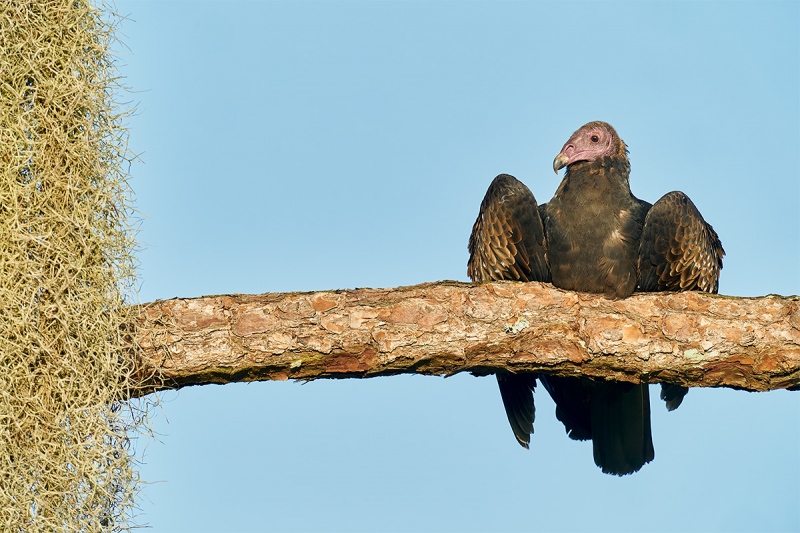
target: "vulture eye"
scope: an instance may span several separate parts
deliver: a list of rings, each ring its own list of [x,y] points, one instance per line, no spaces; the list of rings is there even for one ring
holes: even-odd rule
[[[599,139],[598,135],[592,135],[591,137],[591,141],[594,143],[596,143],[600,140]]]

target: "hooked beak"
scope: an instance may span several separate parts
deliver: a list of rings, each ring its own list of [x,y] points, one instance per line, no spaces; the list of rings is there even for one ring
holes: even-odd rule
[[[566,166],[569,163],[570,159],[563,151],[557,155],[553,162],[553,168],[555,173],[557,174],[559,170]]]

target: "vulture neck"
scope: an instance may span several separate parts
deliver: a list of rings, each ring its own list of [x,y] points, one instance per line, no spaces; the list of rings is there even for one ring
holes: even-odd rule
[[[630,163],[625,159],[615,157],[605,157],[592,161],[582,161],[569,166],[555,196],[566,203],[578,202],[576,203],[595,202],[600,204],[607,203],[615,197],[628,200],[632,195],[629,184]]]

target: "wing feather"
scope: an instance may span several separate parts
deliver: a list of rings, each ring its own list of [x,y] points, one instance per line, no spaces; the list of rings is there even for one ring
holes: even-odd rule
[[[526,186],[510,175],[500,174],[493,180],[481,204],[479,214],[473,227],[468,246],[470,255],[467,272],[471,280],[481,282],[505,280],[526,281],[551,281],[546,258],[546,247],[544,229],[534,195]]]
[[[639,251],[639,274],[638,291],[674,291],[697,290],[713,293],[717,292],[724,250],[716,232],[704,219],[691,200],[682,192],[674,191],[665,195],[652,206],[646,216]]]
[[[533,397],[533,392],[536,385],[536,375],[531,373],[516,374],[505,372],[501,372],[496,375],[501,396],[507,416],[513,432],[519,444],[525,448],[529,448],[530,436],[534,431],[535,409]]]
[[[482,202],[468,245],[470,255],[467,272],[471,280],[481,282],[506,280],[525,281],[551,281],[547,264],[544,228],[536,201],[530,190],[513,176],[501,174],[492,181]],[[500,372],[496,375],[507,417],[515,437],[521,446],[528,448],[535,418],[533,391],[536,383],[536,375],[531,373],[519,373]]]
[[[652,206],[646,215],[638,258],[639,270],[638,291],[679,291],[696,290],[717,294],[724,250],[716,231],[704,219],[692,201],[681,191],[673,191],[665,195]],[[676,384],[662,383],[661,397],[666,403],[668,410],[674,410],[680,405],[688,389]]]

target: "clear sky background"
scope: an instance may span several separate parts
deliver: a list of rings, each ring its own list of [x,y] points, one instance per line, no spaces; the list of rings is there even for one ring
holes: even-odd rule
[[[130,119],[131,149],[142,156],[130,169],[141,221],[141,301],[205,295],[398,286],[447,279],[466,280],[467,240],[485,190],[496,173],[512,173],[528,185],[541,203],[550,199],[560,180],[552,171],[552,160],[575,129],[592,119],[610,122],[630,148],[633,194],[652,202],[671,189],[685,191],[720,235],[726,251],[720,293],[747,296],[800,293],[800,2],[747,2],[185,2],[117,0],[124,43],[118,64],[138,113]],[[150,413],[158,438],[136,442],[145,488],[138,518],[156,533],[232,531],[794,531],[800,529],[800,393],[693,389],[679,410],[668,414],[652,388],[655,460],[632,477],[605,476],[593,464],[591,445],[568,440],[547,394],[538,392],[536,430],[529,452],[518,446],[508,426],[494,379],[461,375],[447,379],[413,376],[308,383],[272,382],[191,388],[163,394],[161,407]]]

